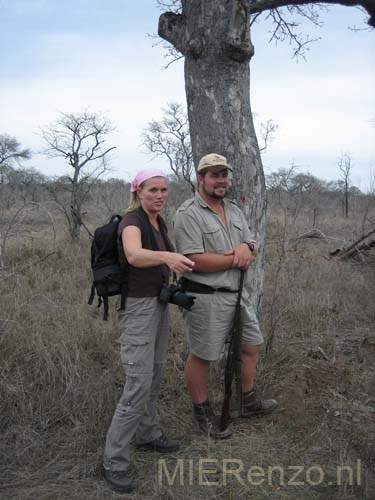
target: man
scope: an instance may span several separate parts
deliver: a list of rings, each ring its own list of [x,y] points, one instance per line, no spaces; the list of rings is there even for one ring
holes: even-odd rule
[[[185,313],[185,328],[189,349],[189,353],[185,368],[185,382],[193,403],[194,416],[203,431],[216,438],[227,438],[232,433],[228,427],[225,431],[219,431],[217,419],[209,403],[207,390],[209,367],[209,362],[219,359],[233,320],[241,270],[246,270],[254,262],[256,255],[256,243],[253,239],[243,214],[234,202],[225,199],[229,188],[229,173],[232,169],[225,157],[218,154],[208,154],[201,158],[197,169],[198,191],[193,199],[187,201],[178,209],[174,221],[174,228],[177,251],[185,255],[195,263],[193,271],[184,275],[187,290],[194,294],[197,298],[191,311]],[[254,379],[257,362],[263,340],[256,315],[250,304],[248,292],[244,289],[242,298],[243,314],[242,347],[242,417],[271,413],[278,405],[275,400],[262,400],[257,398],[254,387]]]

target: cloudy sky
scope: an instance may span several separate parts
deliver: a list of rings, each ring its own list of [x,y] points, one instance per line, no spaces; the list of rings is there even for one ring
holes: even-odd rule
[[[2,27],[0,34],[1,59],[0,72],[0,133],[9,133],[35,152],[31,165],[48,175],[59,175],[67,172],[64,163],[37,154],[43,146],[38,130],[56,119],[60,112],[77,112],[87,109],[94,112],[105,112],[117,128],[109,139],[117,148],[112,158],[112,176],[129,180],[137,169],[150,165],[166,167],[161,160],[154,160],[142,150],[140,134],[150,120],[161,118],[161,108],[169,101],[185,102],[182,60],[165,69],[165,53],[148,35],[156,32],[159,12],[153,0],[0,0]],[[286,43],[276,46],[268,43],[271,26],[264,22],[258,23],[252,33],[256,53],[251,63],[251,102],[259,123],[272,119],[280,126],[275,139],[263,157],[266,172],[287,168],[294,162],[300,169],[326,180],[338,179],[339,175],[337,160],[342,153],[349,152],[352,158],[352,181],[363,190],[367,189],[371,172],[375,172],[375,125],[371,126],[371,120],[375,122],[375,31],[355,32],[347,28],[354,25],[363,27],[366,16],[356,8],[335,7],[322,14],[323,29],[308,28],[310,36],[322,38],[310,46],[306,61],[293,61],[291,47]]]

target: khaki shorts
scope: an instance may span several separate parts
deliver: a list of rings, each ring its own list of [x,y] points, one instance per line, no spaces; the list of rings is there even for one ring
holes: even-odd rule
[[[185,332],[190,352],[202,359],[212,361],[220,359],[223,349],[225,341],[229,335],[233,324],[237,295],[236,293],[221,292],[217,292],[213,294],[205,294],[193,293],[196,297],[195,303],[190,312],[184,311],[185,321]],[[256,315],[249,304],[242,304],[242,345],[259,345],[263,344],[263,338]]]

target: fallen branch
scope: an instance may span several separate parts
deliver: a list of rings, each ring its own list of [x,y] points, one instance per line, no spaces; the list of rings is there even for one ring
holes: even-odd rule
[[[304,239],[321,239],[326,241],[328,239],[327,238],[324,234],[324,233],[319,230],[320,229],[313,229],[311,230],[296,237],[295,240],[296,241]]]
[[[352,258],[356,256],[361,256],[361,252],[369,251],[370,249],[375,247],[375,240],[371,240],[367,242],[364,241],[373,234],[375,234],[375,228],[371,230],[371,231],[364,235],[353,243],[347,248],[337,249],[330,252],[331,257],[337,257],[342,260]]]

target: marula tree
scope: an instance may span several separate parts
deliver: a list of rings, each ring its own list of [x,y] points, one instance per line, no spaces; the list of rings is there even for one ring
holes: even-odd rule
[[[258,305],[262,287],[263,273],[263,242],[265,234],[265,183],[259,148],[254,128],[250,102],[250,74],[249,63],[254,53],[250,32],[252,21],[259,20],[262,13],[275,21],[274,38],[278,40],[289,38],[296,45],[295,53],[303,51],[306,41],[301,41],[295,31],[296,23],[287,20],[286,14],[299,15],[317,23],[322,3],[308,0],[159,0],[159,5],[171,10],[162,14],[159,19],[159,36],[171,44],[174,50],[185,58],[185,84],[193,157],[196,164],[203,154],[214,152],[226,155],[234,170],[234,191],[238,202],[242,203],[251,226],[260,244],[260,253],[256,266],[252,268],[254,306]],[[369,16],[368,25],[375,28],[375,0],[330,0],[324,4],[338,4],[346,6],[360,6]]]

